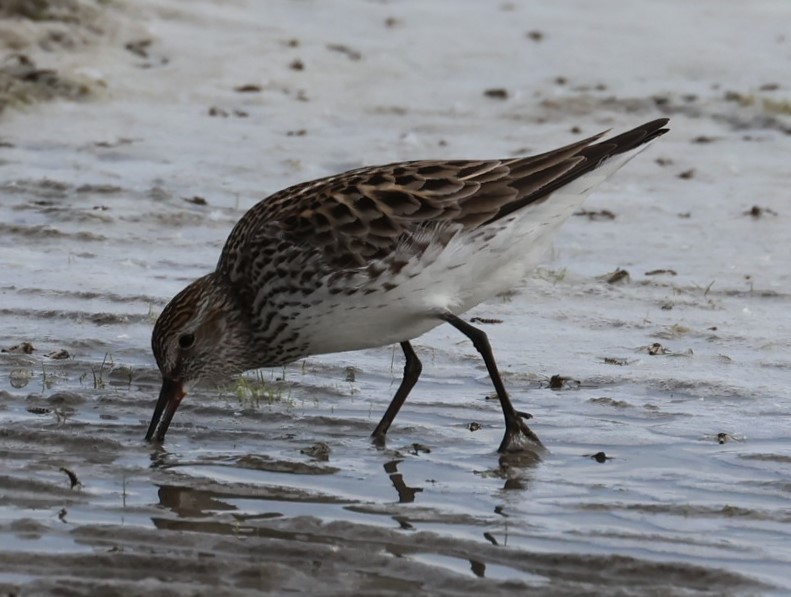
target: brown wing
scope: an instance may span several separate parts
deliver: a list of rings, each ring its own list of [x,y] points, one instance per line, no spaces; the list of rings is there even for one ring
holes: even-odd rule
[[[595,143],[603,133],[540,155],[504,160],[418,161],[363,168],[290,187],[267,198],[248,211],[230,235],[221,259],[238,259],[243,239],[258,236],[257,248],[261,248],[259,233],[270,237],[272,242],[285,242],[319,251],[328,264],[338,268],[361,267],[386,256],[426,226],[450,223],[469,229],[494,221],[527,205],[546,198],[550,193],[595,168],[604,160],[637,147],[667,132],[667,119],[658,119],[603,142]]]

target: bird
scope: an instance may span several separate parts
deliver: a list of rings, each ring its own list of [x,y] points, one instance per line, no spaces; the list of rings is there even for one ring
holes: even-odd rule
[[[198,382],[216,381],[254,369],[281,366],[308,356],[399,344],[405,357],[402,380],[372,436],[381,443],[421,373],[422,366],[411,341],[445,322],[467,337],[483,359],[501,407],[506,427],[498,452],[546,451],[544,444],[524,421],[531,416],[515,409],[503,383],[486,333],[460,317],[469,309],[517,285],[541,260],[555,230],[579,208],[588,193],[654,140],[667,132],[669,119],[661,117],[603,141],[607,131],[538,155],[504,159],[411,161],[361,168],[292,186],[267,197],[249,209],[233,227],[214,270],[188,285],[169,302],[153,325],[152,350],[162,377],[161,389],[145,439],[162,443],[183,396]]]

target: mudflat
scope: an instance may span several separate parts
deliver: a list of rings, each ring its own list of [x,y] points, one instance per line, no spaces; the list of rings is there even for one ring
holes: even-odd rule
[[[127,3],[17,3],[26,10],[0,13],[0,107],[0,589],[11,594],[419,594],[751,594],[790,591],[791,547],[788,379],[791,368],[787,202],[791,94],[786,85],[790,7],[759,1],[724,12],[704,2],[527,4],[460,2],[151,2]],[[673,130],[603,185],[559,232],[545,265],[511,292],[468,313],[489,335],[515,406],[534,415],[530,424],[551,450],[542,462],[497,454],[502,418],[481,359],[460,333],[445,325],[414,342],[425,372],[380,448],[368,439],[401,378],[402,357],[397,347],[322,356],[189,392],[161,446],[142,441],[161,381],[150,350],[151,327],[164,305],[184,284],[213,269],[226,236],[247,208],[281,187],[363,165],[424,158],[484,158],[535,153],[611,128],[617,130],[668,115]]]

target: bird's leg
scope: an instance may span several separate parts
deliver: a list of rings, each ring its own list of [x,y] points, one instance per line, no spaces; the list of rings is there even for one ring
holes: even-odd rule
[[[541,451],[545,449],[542,443],[536,434],[532,432],[524,421],[522,415],[515,410],[509,398],[502,381],[486,333],[468,323],[451,313],[445,313],[440,317],[460,331],[470,339],[477,350],[482,356],[499,399],[505,420],[505,435],[498,449],[499,452],[519,450],[523,447],[526,439],[534,444],[533,448]]]
[[[372,434],[376,441],[381,442],[384,438],[389,428],[404,402],[417,381],[422,371],[422,365],[408,340],[400,343],[406,359],[402,381],[384,415]]]

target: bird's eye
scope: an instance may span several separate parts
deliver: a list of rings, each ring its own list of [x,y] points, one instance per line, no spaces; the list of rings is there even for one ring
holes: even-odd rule
[[[180,336],[178,340],[179,346],[183,349],[187,349],[193,346],[195,341],[195,337],[193,333],[188,333]]]

